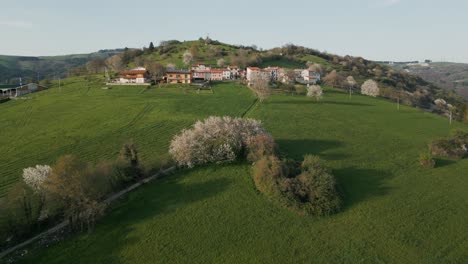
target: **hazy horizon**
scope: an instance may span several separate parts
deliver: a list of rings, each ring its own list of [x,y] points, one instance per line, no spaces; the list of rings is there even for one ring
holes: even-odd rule
[[[468,34],[464,34],[468,19],[464,13],[468,8],[468,2],[459,0],[435,1],[409,0],[372,0],[342,1],[297,1],[289,5],[279,1],[257,2],[238,0],[233,4],[210,0],[201,0],[194,2],[180,0],[176,6],[168,2],[143,0],[137,5],[129,6],[127,1],[117,0],[106,3],[84,0],[77,3],[65,3],[55,0],[46,0],[39,2],[24,0],[3,5],[4,12],[0,16],[0,31],[4,37],[0,46],[0,54],[22,56],[50,56],[89,53],[104,49],[125,48],[142,48],[152,42],[157,46],[163,39],[192,40],[209,35],[212,39],[231,44],[256,45],[260,48],[267,49],[291,43],[339,55],[361,56],[369,60],[386,61],[421,61],[427,59],[435,61],[468,62]]]

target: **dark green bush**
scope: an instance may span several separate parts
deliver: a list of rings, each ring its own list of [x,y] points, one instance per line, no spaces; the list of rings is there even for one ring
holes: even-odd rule
[[[280,160],[274,156],[267,156],[262,158],[255,164],[254,171],[254,181],[258,190],[266,195],[277,199],[286,206],[311,215],[328,215],[338,211],[341,206],[341,199],[336,189],[336,181],[330,170],[320,158],[316,156],[306,155],[302,164],[291,160]]]
[[[287,199],[294,205],[305,211],[306,213],[314,215],[328,215],[338,211],[341,206],[341,200],[336,188],[336,181],[330,170],[320,158],[316,156],[306,155],[302,164],[302,172],[296,177],[283,180],[281,184],[281,190]]]
[[[114,180],[114,184],[131,182],[136,181],[140,179],[144,176],[144,171],[141,164],[138,154],[137,146],[131,141],[123,145],[116,163],[115,167]]]

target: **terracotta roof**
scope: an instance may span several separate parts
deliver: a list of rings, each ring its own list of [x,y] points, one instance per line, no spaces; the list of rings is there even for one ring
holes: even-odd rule
[[[141,74],[144,74],[148,72],[145,70],[125,70],[123,71],[118,72],[123,75]]]
[[[260,70],[260,68],[256,67],[247,67],[247,69],[254,70]]]

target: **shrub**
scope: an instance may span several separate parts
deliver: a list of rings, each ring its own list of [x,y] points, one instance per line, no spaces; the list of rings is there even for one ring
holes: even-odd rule
[[[249,138],[247,144],[247,149],[248,153],[247,156],[247,160],[251,162],[255,162],[261,159],[262,157],[267,156],[275,155],[277,147],[275,142],[271,135],[266,133],[262,133]]]
[[[257,189],[264,194],[271,197],[277,197],[280,193],[278,184],[282,177],[282,170],[281,161],[277,157],[273,156],[263,156],[254,166],[254,182]]]
[[[266,133],[260,122],[256,120],[227,117],[210,117],[202,121],[196,122],[191,129],[184,130],[179,134],[175,136],[171,142],[169,152],[179,166],[185,166],[192,167],[196,165],[214,162],[225,162],[234,161],[246,148],[250,138],[257,135]]]
[[[41,208],[40,204],[42,203],[41,199],[33,189],[23,182],[19,182],[8,192],[7,196],[2,198],[2,202],[0,205],[0,214],[2,217],[2,221],[0,221],[4,226],[1,226],[0,228],[7,233],[1,235],[3,236],[13,236],[13,238],[20,238],[29,234],[37,225],[41,212]]]
[[[111,170],[108,165],[102,165],[94,167],[70,155],[66,155],[59,158],[50,175],[45,182],[45,187],[46,193],[49,199],[58,203],[64,214],[65,218],[69,220],[70,226],[74,229],[81,229],[81,232],[85,226],[90,230],[92,228],[97,217],[103,214],[103,206],[99,201],[111,190],[110,179],[110,174]]]
[[[468,132],[460,130],[455,130],[457,131],[452,132],[448,139],[440,139],[432,141],[429,145],[429,148],[432,155],[437,156],[453,158],[462,158],[468,154]]]
[[[138,150],[136,145],[131,141],[122,146],[115,167],[116,169],[114,177],[114,185],[120,185],[120,184],[138,180],[142,178],[144,174],[138,154]]]
[[[427,167],[434,168],[436,163],[435,162],[431,153],[429,152],[424,152],[419,155],[419,162],[421,166]]]
[[[316,215],[328,215],[338,211],[341,206],[341,200],[336,188],[336,181],[330,170],[318,156],[306,155],[301,166],[303,172],[293,178],[283,179],[280,186],[284,196],[287,198],[291,206],[295,206],[309,214]]]

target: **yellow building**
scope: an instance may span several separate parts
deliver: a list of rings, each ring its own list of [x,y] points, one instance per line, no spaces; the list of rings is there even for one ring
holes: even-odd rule
[[[168,70],[166,73],[166,82],[172,84],[191,84],[192,74],[190,71],[184,70]]]

